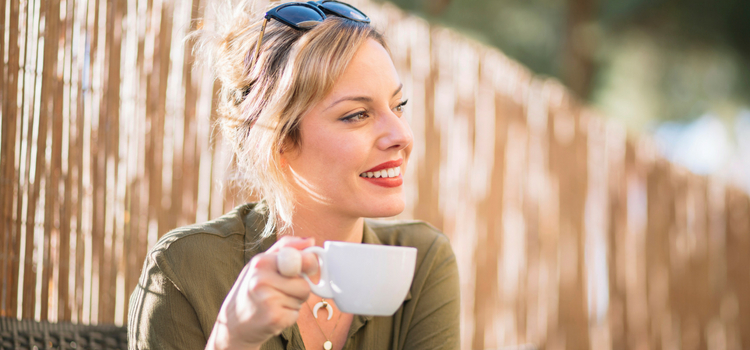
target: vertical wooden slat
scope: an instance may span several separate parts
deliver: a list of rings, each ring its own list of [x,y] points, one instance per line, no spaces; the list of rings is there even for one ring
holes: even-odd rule
[[[104,254],[104,240],[106,204],[105,199],[106,192],[105,181],[107,175],[106,160],[106,131],[108,120],[106,113],[102,113],[101,105],[103,101],[101,88],[104,84],[103,72],[105,59],[103,49],[106,45],[106,34],[100,31],[100,21],[106,21],[106,15],[102,19],[102,7],[107,5],[105,1],[96,0],[90,5],[89,20],[89,31],[91,38],[89,67],[90,71],[90,89],[87,95],[87,114],[90,119],[89,154],[85,155],[89,160],[89,168],[85,170],[89,175],[91,180],[90,219],[90,228],[87,233],[91,247],[91,254],[88,262],[91,270],[90,280],[84,288],[88,290],[89,298],[85,302],[90,308],[86,316],[94,323],[99,322],[101,301],[100,284],[102,282],[105,259]]]
[[[73,47],[76,51],[74,56],[76,72],[75,77],[76,86],[74,87],[76,96],[75,105],[75,127],[71,127],[71,130],[75,129],[76,135],[72,149],[71,167],[75,169],[75,213],[74,213],[76,225],[75,278],[74,321],[83,322],[88,319],[88,315],[84,315],[85,293],[85,266],[86,244],[84,240],[85,234],[85,222],[84,203],[86,199],[84,183],[85,171],[84,165],[85,151],[86,109],[85,98],[91,83],[85,79],[89,77],[84,74],[84,70],[91,71],[90,66],[86,67],[86,52],[91,50],[87,31],[90,4],[88,0],[76,2],[76,20],[74,25],[77,33]]]
[[[157,225],[157,232],[158,238],[172,228],[165,225],[164,220],[166,211],[163,205],[163,196],[168,184],[164,182],[164,162],[166,117],[165,119],[168,77],[169,73],[172,26],[172,16],[170,12],[173,8],[172,3],[166,0],[162,0],[153,16],[159,16],[158,27],[154,26],[155,34],[154,54],[153,59],[154,69],[152,73],[150,85],[153,89],[151,97],[156,98],[151,101],[152,105],[152,122],[156,123],[156,130],[152,129],[154,149],[158,153],[153,160],[152,174],[154,175],[150,195],[153,211],[155,215],[154,220]]]
[[[124,287],[123,271],[125,267],[123,246],[124,242],[124,212],[126,208],[124,201],[125,192],[124,188],[127,182],[126,159],[122,159],[120,155],[127,155],[124,138],[120,111],[122,107],[121,99],[122,91],[122,82],[120,78],[120,73],[123,67],[122,60],[123,33],[124,19],[127,13],[126,0],[119,0],[110,4],[114,17],[114,23],[112,29],[115,33],[112,39],[110,66],[108,75],[111,80],[108,90],[109,94],[107,98],[108,112],[113,114],[111,131],[109,161],[114,168],[112,196],[116,202],[112,206],[112,214],[110,223],[113,227],[111,275],[110,298],[113,323],[120,325],[125,324],[124,316],[117,320],[118,312],[115,308],[120,308],[121,312],[125,313],[123,303],[126,296],[123,291],[120,295],[123,301],[118,301],[118,287]]]
[[[539,302],[536,296],[539,292],[539,276],[545,268],[540,261],[540,255],[544,245],[541,239],[546,238],[541,232],[540,211],[545,199],[543,194],[546,182],[545,176],[548,172],[548,118],[550,103],[551,85],[540,79],[534,79],[524,99],[526,126],[528,130],[527,155],[524,184],[524,195],[520,206],[526,233],[526,240],[524,246],[524,252],[525,267],[521,270],[522,282],[521,287],[518,292],[520,301],[517,306],[519,335],[517,343],[527,343],[533,339],[537,339],[536,330]]]
[[[6,212],[6,199],[13,190],[11,184],[6,177],[7,169],[11,159],[15,159],[14,154],[8,152],[9,131],[7,123],[3,118],[5,114],[5,108],[0,106],[0,194],[0,229],[0,272],[2,272],[2,277],[0,277],[0,316],[5,316],[9,306],[9,301],[10,275],[8,272],[10,263],[11,249],[11,229],[9,217]],[[7,72],[7,67],[5,61],[5,38],[6,6],[1,6],[0,11],[0,45],[0,85],[0,101],[6,101],[6,87],[5,83]],[[3,102],[3,107],[8,103]]]
[[[52,141],[51,150],[54,160],[50,159],[50,167],[45,167],[45,189],[44,226],[41,304],[41,320],[49,320],[50,287],[52,283],[53,271],[54,267],[50,257],[53,231],[58,231],[54,227],[54,217],[56,207],[59,176],[58,152],[60,139],[58,129],[61,125],[59,117],[55,119],[55,109],[57,90],[58,26],[60,0],[51,0],[42,7],[42,15],[45,25],[44,36],[45,40],[44,53],[44,68],[42,80],[40,118],[52,127],[40,129],[40,134],[44,133],[46,142],[46,137],[51,137]],[[47,163],[46,156],[43,156],[45,164]]]
[[[138,255],[138,221],[137,216],[139,215],[138,184],[136,177],[140,157],[140,153],[135,143],[139,116],[135,110],[136,86],[140,75],[137,71],[140,67],[138,60],[140,56],[139,43],[137,39],[135,27],[137,16],[134,0],[128,0],[127,5],[127,17],[125,37],[124,41],[127,46],[124,51],[126,53],[125,65],[134,71],[134,74],[125,77],[122,95],[126,96],[121,102],[124,110],[129,111],[131,116],[127,122],[127,171],[126,177],[124,225],[123,231],[124,235],[124,253],[126,257],[125,288],[128,293],[132,292],[135,288],[142,262],[137,261]],[[126,314],[129,309],[129,299],[127,299],[124,308]]]
[[[162,130],[162,136],[165,136],[165,131],[167,120],[166,115],[167,95],[167,91],[171,64],[170,53],[172,49],[172,41],[174,14],[175,7],[173,1],[164,1],[161,8],[160,15],[159,39],[158,44],[159,46],[158,57],[155,52],[155,56],[159,61],[158,79],[159,85],[158,95],[159,100],[157,113],[161,116]],[[174,187],[169,178],[161,181],[158,185],[161,190],[160,200],[159,201],[161,214],[158,218],[158,233],[159,237],[171,230],[175,228],[173,217],[169,216],[170,210],[164,204],[164,198],[173,191],[177,191],[180,189]],[[175,138],[172,132],[170,138],[163,137],[160,139],[161,145],[163,151],[170,151],[169,158],[174,160],[174,147],[165,148],[164,142],[170,142]],[[181,162],[167,164],[162,158],[162,164],[158,171],[164,174],[168,167],[169,173],[174,173],[174,164],[181,166]],[[177,206],[177,202],[168,204]],[[173,129],[172,124],[169,129]]]
[[[586,188],[586,150],[587,144],[586,125],[582,124],[580,116],[581,108],[571,99],[568,108],[576,117],[575,121],[574,136],[569,144],[556,144],[551,148],[550,167],[559,181],[559,213],[560,217],[559,248],[561,263],[560,272],[558,328],[563,337],[564,349],[589,349],[588,327],[584,271],[583,216]]]
[[[18,62],[18,71],[19,79],[16,86],[12,89],[17,89],[20,93],[17,103],[17,111],[20,124],[18,134],[19,146],[19,163],[17,173],[17,181],[18,195],[14,204],[15,213],[14,217],[18,228],[19,242],[18,254],[19,258],[19,267],[17,273],[19,291],[18,296],[19,308],[18,312],[22,318],[24,312],[24,306],[23,299],[25,294],[23,290],[24,276],[26,265],[26,248],[25,244],[26,232],[26,221],[23,216],[24,208],[24,200],[28,199],[29,189],[28,182],[31,144],[29,130],[29,119],[24,113],[24,106],[27,99],[24,89],[26,78],[26,73],[22,70],[27,64],[26,60],[28,27],[28,15],[27,11],[28,3],[23,6],[19,6],[17,10],[18,22],[17,45],[19,51]]]
[[[36,256],[41,253],[35,249],[35,245],[43,242],[36,242],[35,236],[37,215],[37,208],[40,196],[41,184],[45,169],[46,132],[47,120],[40,117],[36,124],[36,100],[40,97],[36,94],[37,84],[41,85],[41,80],[37,71],[39,52],[43,47],[37,37],[41,28],[41,23],[31,23],[27,28],[27,34],[24,65],[24,88],[29,96],[25,101],[28,112],[28,134],[27,139],[30,145],[27,154],[27,184],[30,188],[28,192],[25,221],[26,234],[24,267],[23,304],[23,318],[35,318],[35,312],[37,304],[37,275],[43,267],[35,264]],[[32,20],[37,16],[36,7],[38,3],[30,2],[27,11],[27,19]],[[34,137],[36,133],[36,142],[34,145]],[[33,161],[35,166],[30,166]]]
[[[231,193],[231,189],[227,189],[223,191],[217,189],[221,179],[225,179],[223,171],[219,170],[220,164],[229,165],[229,161],[221,161],[226,160],[226,156],[222,160],[222,155],[226,155],[226,149],[222,144],[220,134],[217,129],[212,128],[209,146],[211,153],[211,172],[207,183],[212,187],[208,211],[210,217],[218,217],[223,211],[224,198]],[[211,85],[212,92],[211,97],[205,99],[211,101],[212,106],[217,105],[220,84],[216,81]],[[218,113],[215,109],[211,109],[209,113],[210,117],[211,125],[215,125],[219,117]]]
[[[103,88],[105,89],[102,98],[104,108],[100,113],[106,114],[106,145],[105,160],[107,168],[107,192],[106,196],[107,210],[105,229],[106,234],[102,280],[100,287],[100,315],[102,322],[115,323],[116,285],[118,254],[116,234],[119,230],[116,225],[121,224],[115,219],[119,216],[113,213],[120,208],[115,204],[116,185],[115,181],[122,176],[117,165],[119,161],[120,115],[119,111],[120,103],[120,85],[121,55],[122,37],[121,32],[124,4],[124,0],[108,1],[107,10],[106,67]]]
[[[127,57],[123,60],[123,53],[124,39],[127,35],[125,31],[120,29],[127,26],[125,19],[127,15],[127,0],[117,0],[110,5],[114,16],[114,22],[112,30],[115,32],[111,41],[111,53],[108,76],[111,81],[108,88],[107,106],[109,112],[113,113],[110,147],[109,161],[113,166],[116,174],[113,178],[113,201],[110,222],[113,233],[111,253],[112,258],[111,269],[111,281],[109,290],[113,323],[120,325],[126,324],[127,302],[130,292],[125,290],[125,281],[127,252],[125,246],[127,240],[126,235],[127,205],[125,201],[128,176],[127,166],[128,162],[127,152],[128,146],[128,122],[122,120],[120,111],[124,108],[124,102],[120,99],[126,87],[124,82],[120,79],[120,73],[127,62]]]
[[[192,57],[193,43],[188,41],[185,45],[183,53],[185,60],[183,67],[183,83],[185,87],[183,100],[185,104],[184,115],[184,145],[181,169],[177,169],[182,175],[181,179],[182,187],[188,190],[183,192],[172,191],[180,195],[173,195],[173,203],[178,203],[181,215],[177,227],[196,220],[196,215],[198,203],[200,164],[199,158],[203,148],[209,145],[200,143],[197,112],[200,78],[199,74],[193,75]],[[201,0],[194,0],[191,4],[189,21],[194,24],[194,19],[203,17],[199,10],[204,7]],[[190,29],[197,29],[191,24]]]
[[[746,317],[750,314],[750,277],[747,272],[747,268],[750,264],[750,254],[746,253],[750,250],[750,220],[750,201],[746,194],[736,189],[729,188],[726,192],[725,198],[727,237],[726,247],[727,251],[727,277],[728,283],[734,295],[725,308],[725,313],[738,318],[739,330],[741,335],[740,344],[745,349],[750,343],[750,317]]]
[[[126,155],[118,161],[122,162],[123,171],[120,175],[124,188],[122,195],[122,214],[121,230],[122,258],[124,298],[122,308],[123,317],[122,321],[125,325],[129,306],[129,295],[135,288],[136,271],[140,271],[140,267],[137,263],[134,239],[137,235],[133,225],[133,209],[136,204],[133,200],[133,190],[135,186],[133,179],[137,166],[138,155],[137,148],[133,149],[135,137],[135,127],[139,118],[134,109],[134,92],[137,73],[123,76],[121,91],[122,98],[119,105],[123,112],[129,118],[120,118],[120,132],[121,146],[120,153]],[[138,68],[136,64],[137,48],[133,46],[136,36],[135,26],[137,14],[134,10],[133,1],[123,1],[119,2],[124,30],[122,34],[122,54],[123,58],[120,69],[136,72]]]
[[[52,113],[52,142],[50,166],[52,187],[47,191],[52,193],[52,214],[50,219],[52,228],[51,260],[54,268],[50,277],[50,283],[53,288],[50,298],[50,321],[59,321],[61,316],[59,298],[63,281],[67,281],[68,271],[64,266],[69,265],[67,260],[69,249],[67,238],[62,237],[61,227],[67,222],[62,219],[64,212],[63,205],[64,197],[63,150],[63,130],[66,117],[63,113],[64,103],[64,85],[66,30],[64,15],[65,6],[61,1],[57,0],[53,7],[54,13],[51,18],[55,23],[55,34],[52,38],[55,42],[55,53],[56,57],[53,82],[54,86]]]
[[[675,305],[685,294],[681,291],[679,278],[675,278],[674,273],[682,274],[675,269],[675,252],[671,250],[673,243],[670,236],[674,236],[675,228],[670,224],[674,221],[673,201],[680,202],[674,195],[681,193],[680,188],[673,188],[674,180],[670,178],[670,173],[663,162],[659,162],[649,169],[647,176],[647,198],[648,204],[646,238],[646,249],[641,258],[649,260],[644,264],[649,270],[643,271],[639,268],[638,272],[645,272],[647,280],[641,283],[648,283],[648,288],[652,290],[650,299],[657,305],[650,305],[643,295],[643,300],[628,300],[628,311],[633,314],[629,316],[628,332],[632,334],[631,346],[637,346],[647,341],[650,329],[658,330],[667,342],[672,342],[675,335],[672,331],[673,327],[671,323],[679,320],[678,315],[670,314]],[[653,326],[649,327],[649,320]],[[633,298],[632,292],[629,297]]]
[[[147,33],[144,22],[147,22],[150,16],[150,0],[144,14],[138,6],[141,1],[131,1],[134,10],[139,11],[133,14],[135,29],[137,34],[136,61],[136,70],[138,77],[134,84],[132,92],[137,103],[135,107],[135,117],[137,121],[135,128],[136,154],[130,157],[136,157],[135,166],[132,171],[135,176],[133,182],[130,186],[130,201],[131,205],[130,218],[130,255],[134,258],[129,265],[137,267],[129,271],[131,285],[137,284],[140,269],[145,258],[148,241],[149,213],[148,182],[148,153],[150,144],[146,130],[147,119],[145,110],[147,106],[144,94],[148,82],[148,78],[146,70],[145,37]]]
[[[120,247],[122,231],[121,227],[122,223],[120,211],[124,210],[122,206],[116,204],[115,200],[120,201],[114,196],[119,193],[119,182],[124,180],[125,176],[118,165],[120,161],[120,121],[120,103],[121,87],[120,73],[122,62],[122,31],[114,29],[122,28],[125,11],[125,0],[110,1],[107,12],[112,14],[112,37],[108,40],[110,49],[109,70],[108,74],[109,83],[107,89],[107,112],[110,116],[108,142],[108,163],[112,168],[110,200],[110,213],[109,222],[111,234],[110,245],[110,271],[106,302],[109,304],[107,319],[112,323],[122,324],[122,319],[118,322],[115,318],[116,313],[115,308],[116,289],[122,251]]]
[[[504,168],[502,190],[503,196],[501,200],[502,212],[494,214],[502,217],[503,228],[498,232],[501,249],[498,253],[498,274],[501,281],[499,285],[498,302],[500,307],[496,311],[503,317],[500,321],[500,331],[504,334],[500,341],[504,344],[516,344],[519,340],[519,309],[523,300],[524,278],[523,271],[527,263],[526,246],[529,235],[527,231],[523,214],[523,205],[526,200],[526,183],[525,173],[528,168],[529,156],[528,150],[529,140],[529,134],[525,120],[526,106],[519,104],[516,108],[516,113],[508,116],[507,138],[504,159],[505,164]],[[526,95],[527,82],[522,80],[518,94],[522,96]]]
[[[549,127],[551,131],[547,133],[548,157],[547,192],[540,206],[540,226],[541,246],[540,290],[543,294],[539,296],[540,303],[544,308],[544,312],[540,317],[540,328],[543,334],[539,341],[550,349],[560,349],[565,348],[565,334],[559,329],[562,322],[560,306],[564,301],[560,300],[560,288],[569,282],[565,278],[570,272],[569,264],[576,261],[561,248],[563,240],[561,222],[561,187],[559,170],[554,166],[561,155],[558,149],[562,147],[570,147],[574,139],[576,123],[575,119],[570,110],[568,95],[559,96],[549,105],[548,118]]]
[[[147,132],[146,133],[145,156],[145,177],[147,189],[147,204],[148,210],[147,214],[148,240],[149,246],[153,244],[159,233],[158,222],[161,213],[162,155],[163,127],[164,129],[163,115],[159,113],[161,100],[159,95],[160,91],[160,62],[159,58],[160,38],[157,31],[160,17],[161,0],[149,0],[149,7],[147,31],[146,35],[150,39],[145,49],[150,51],[150,56],[144,57],[151,68],[145,72],[146,76],[145,84],[146,94],[145,98]]]
[[[73,53],[72,39],[75,14],[75,2],[68,0],[65,4],[66,8],[64,26],[64,30],[61,34],[64,43],[63,48],[63,80],[60,93],[63,99],[59,110],[54,113],[63,122],[67,132],[65,141],[66,151],[65,173],[63,175],[63,197],[60,208],[60,241],[59,248],[60,258],[58,306],[58,321],[72,321],[72,307],[73,301],[70,292],[70,281],[71,271],[75,271],[75,264],[71,265],[71,256],[75,257],[72,251],[71,239],[73,220],[72,214],[74,211],[72,207],[73,181],[74,148],[71,141],[75,133],[75,126],[70,120],[74,120],[72,112],[75,104],[71,99],[74,95],[72,79],[74,75],[73,68],[74,61],[72,57]],[[59,130],[62,134],[62,125]]]
[[[607,319],[610,344],[613,350],[625,349],[624,345],[625,341],[624,300],[625,295],[622,289],[624,276],[623,269],[623,264],[628,255],[623,252],[625,245],[623,240],[627,231],[627,208],[628,202],[627,173],[634,160],[632,143],[626,138],[621,145],[622,149],[610,160],[609,183],[610,190],[608,207],[609,215],[607,248],[609,259],[607,264],[608,278],[607,284],[609,292],[609,306]]]
[[[0,163],[2,167],[2,214],[4,236],[7,241],[7,258],[3,272],[4,298],[4,306],[2,314],[9,317],[16,317],[17,311],[18,286],[19,278],[18,274],[20,250],[20,227],[14,219],[14,204],[20,196],[20,190],[17,186],[18,182],[17,160],[19,156],[17,152],[21,150],[18,144],[19,138],[17,129],[19,125],[17,104],[18,94],[19,54],[19,33],[18,29],[19,21],[19,3],[11,0],[8,24],[8,62],[4,69],[3,101],[9,102],[2,104],[3,113],[2,136],[2,150],[3,154]]]
[[[433,174],[430,176],[425,176],[419,181],[418,188],[418,195],[420,199],[421,205],[416,208],[414,214],[416,218],[430,222],[440,230],[443,224],[439,216],[437,192],[437,176],[440,160],[440,156],[439,152],[431,152],[428,150],[438,150],[440,147],[440,137],[436,130],[433,118],[426,117],[424,121],[424,142],[425,156],[417,165],[419,174]],[[424,81],[424,112],[426,116],[434,116],[435,111],[435,92],[436,80],[438,76],[439,68],[436,63],[431,63],[429,72]],[[437,49],[434,43],[438,40],[435,32],[431,30],[429,40],[430,56],[434,58],[441,57],[436,53]]]
[[[74,29],[77,20],[76,5],[75,1],[66,0],[66,48],[65,77],[66,81],[65,92],[65,104],[64,113],[67,117],[66,122],[67,131],[66,140],[67,151],[65,163],[66,167],[61,234],[63,237],[61,241],[61,251],[65,246],[69,247],[67,251],[62,251],[61,256],[67,257],[62,272],[67,270],[66,276],[61,284],[62,291],[60,295],[59,304],[60,311],[62,315],[61,320],[72,321],[76,312],[76,281],[77,269],[76,259],[77,255],[76,236],[78,221],[76,221],[77,205],[77,183],[77,154],[76,141],[78,132],[76,120],[76,111],[77,103],[75,99],[78,90],[77,86],[76,55]]]
[[[0,101],[6,101],[5,88],[5,83],[6,77],[8,73],[5,58],[5,49],[6,43],[5,39],[6,29],[6,7],[4,1],[0,7],[0,39],[0,57],[3,57],[0,60],[0,87],[3,87],[2,91],[0,91]],[[0,108],[0,117],[5,112],[4,109]],[[0,209],[1,207],[4,203],[0,202]],[[0,152],[4,150],[4,148],[0,148]],[[0,120],[0,125],[2,125],[2,120]],[[3,131],[5,126],[3,124]],[[0,213],[2,213],[1,209]]]
[[[499,332],[495,328],[500,321],[499,316],[501,308],[498,298],[500,294],[501,281],[498,279],[500,254],[502,247],[503,217],[495,213],[502,213],[503,209],[502,199],[504,195],[503,189],[504,175],[506,168],[505,155],[507,138],[508,118],[495,116],[510,116],[509,109],[514,107],[506,97],[496,92],[493,86],[485,88],[493,92],[494,108],[491,112],[495,115],[493,144],[494,150],[494,162],[488,184],[489,192],[484,207],[480,209],[480,214],[487,219],[487,228],[484,235],[477,238],[485,249],[478,249],[475,292],[476,296],[473,313],[476,320],[471,349],[496,348],[502,346]],[[495,84],[504,67],[494,66],[487,64],[483,68],[487,73],[493,75],[489,78]],[[481,127],[491,127],[486,125]]]
[[[12,188],[6,179],[6,170],[7,164],[13,155],[12,153],[5,154],[9,145],[7,144],[9,137],[6,123],[3,118],[5,111],[5,107],[0,107],[0,194],[0,227],[0,272],[2,272],[2,277],[0,277],[0,316],[5,316],[9,301],[8,296],[9,283],[10,275],[7,273],[10,262],[11,247],[10,243],[11,235],[9,221],[6,215],[6,199],[7,193],[12,192]],[[0,9],[0,43],[0,81],[0,101],[6,101],[5,90],[6,90],[5,81],[7,73],[7,69],[5,61],[5,48],[6,44],[5,37],[6,7],[4,2]],[[4,102],[3,106],[8,103]]]

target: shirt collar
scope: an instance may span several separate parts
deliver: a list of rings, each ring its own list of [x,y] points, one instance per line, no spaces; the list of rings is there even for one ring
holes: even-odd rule
[[[377,235],[373,230],[368,223],[368,220],[364,220],[363,229],[363,236],[362,243],[369,244],[376,244],[380,245],[384,244],[382,242]]]
[[[246,264],[257,254],[268,250],[276,241],[276,233],[274,232],[268,237],[258,240],[264,230],[267,217],[267,210],[263,202],[255,204],[249,204],[244,208],[243,219],[245,227],[244,246],[244,263]]]

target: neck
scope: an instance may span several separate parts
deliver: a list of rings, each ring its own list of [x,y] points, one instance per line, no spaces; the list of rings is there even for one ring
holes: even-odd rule
[[[363,238],[363,218],[347,217],[339,214],[329,213],[324,210],[316,210],[312,208],[304,206],[297,206],[292,217],[292,228],[280,235],[291,235],[304,238],[311,237],[315,239],[316,245],[323,246],[324,242],[329,240],[356,243],[361,243]]]

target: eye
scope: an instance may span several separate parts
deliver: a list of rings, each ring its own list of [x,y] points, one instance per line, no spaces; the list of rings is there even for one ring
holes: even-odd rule
[[[369,117],[369,113],[368,115],[366,111],[361,111],[354,113],[341,118],[342,121],[347,122],[355,122],[363,120]]]
[[[405,105],[408,103],[408,99],[399,103],[394,109],[395,111],[399,113],[403,113]]]

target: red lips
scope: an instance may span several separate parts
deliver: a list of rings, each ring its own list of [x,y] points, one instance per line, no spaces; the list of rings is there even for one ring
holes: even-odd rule
[[[396,160],[385,162],[374,167],[368,170],[364,171],[364,173],[368,172],[372,172],[379,171],[384,169],[393,168],[400,166],[403,162],[403,159],[399,159],[397,160]]]
[[[389,188],[398,187],[403,184],[403,179],[401,175],[393,177],[382,177],[378,178],[372,177],[373,178],[364,177],[360,176],[360,178],[378,186]],[[385,162],[374,167],[363,173],[380,171],[380,170],[393,168],[398,167],[403,163],[403,159],[399,159],[397,160]]]

